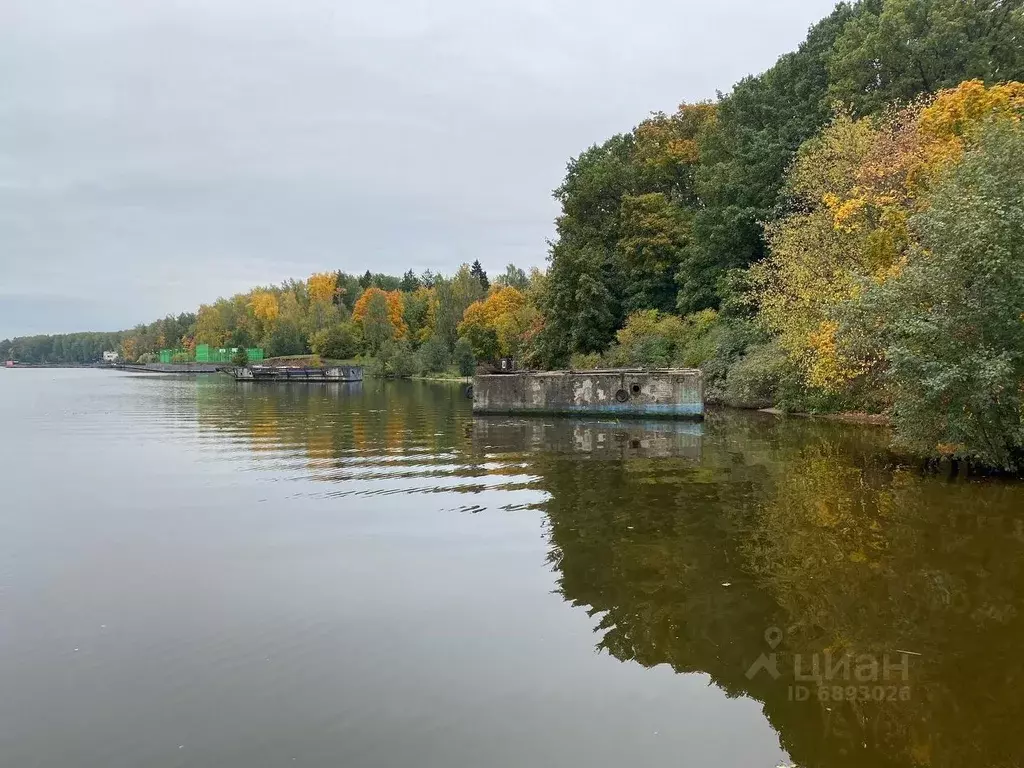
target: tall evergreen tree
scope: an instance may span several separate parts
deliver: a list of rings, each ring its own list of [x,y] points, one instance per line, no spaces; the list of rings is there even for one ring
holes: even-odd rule
[[[479,261],[480,260],[475,260],[472,265],[469,273],[476,278],[480,283],[484,291],[488,291],[490,286],[487,274],[483,269]]]
[[[403,276],[399,285],[400,290],[404,292],[411,293],[421,286],[420,280],[416,275],[412,269],[409,269]]]

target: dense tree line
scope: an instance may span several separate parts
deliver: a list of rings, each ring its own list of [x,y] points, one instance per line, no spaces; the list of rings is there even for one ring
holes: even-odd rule
[[[121,332],[106,333],[94,332],[86,332],[58,335],[41,335],[0,340],[0,360],[15,359],[27,363],[70,363],[83,364],[92,363],[102,359],[102,352],[118,349],[125,334]]]
[[[427,272],[419,276],[410,271],[398,276],[367,272],[359,276],[340,271],[314,274],[305,280],[290,280],[280,285],[259,287],[200,307],[198,312],[169,317],[122,332],[25,337],[0,342],[0,356],[28,363],[91,363],[100,360],[103,352],[117,350],[125,361],[153,362],[161,350],[173,349],[175,360],[193,360],[196,346],[244,348],[260,347],[271,357],[315,355],[328,359],[368,358],[380,374],[407,375],[418,373],[473,372],[477,359],[519,353],[540,322],[533,297],[543,278],[537,271],[529,275],[512,264],[492,282],[478,260],[449,276]]]
[[[787,173],[801,146],[829,123],[838,108],[858,118],[976,78],[988,83],[1024,79],[1024,19],[1020,0],[868,0],[853,4],[841,3],[830,16],[815,25],[797,51],[784,56],[766,73],[744,79],[714,104],[682,104],[675,115],[654,114],[631,131],[595,145],[570,162],[565,180],[555,193],[563,209],[557,224],[558,238],[552,250],[544,355],[550,364],[565,364],[571,354],[604,350],[631,311],[650,309],[688,313],[720,306],[730,288],[722,282],[728,270],[748,267],[767,256],[766,226],[785,215],[794,202],[786,187]]]
[[[809,410],[859,410],[892,412],[900,441],[922,452],[1019,470],[1024,464],[1020,395],[1024,374],[1019,282],[1024,275],[1020,147],[1024,109],[1024,4],[1019,0],[867,0],[842,4],[812,28],[803,44],[760,75],[746,78],[714,103],[682,104],[674,115],[656,114],[574,158],[556,195],[562,208],[541,303],[544,322],[531,351],[541,366],[698,365],[704,369],[711,395],[730,402]]]

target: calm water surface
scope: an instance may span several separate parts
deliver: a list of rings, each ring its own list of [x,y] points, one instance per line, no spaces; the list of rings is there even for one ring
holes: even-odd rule
[[[732,413],[716,414],[703,425],[473,418],[458,386],[370,381],[359,387],[240,386],[225,380],[145,377],[90,370],[14,370],[0,375],[0,766],[23,767],[484,766],[1017,766],[1024,751],[1024,486],[948,480],[894,462],[881,430]]]

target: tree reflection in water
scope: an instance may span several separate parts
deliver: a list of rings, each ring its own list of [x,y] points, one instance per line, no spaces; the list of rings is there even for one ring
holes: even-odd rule
[[[277,387],[238,392],[215,385],[199,388],[199,424],[233,436],[245,450],[269,452],[276,461],[304,461],[312,477],[339,484],[354,478],[386,478],[404,492],[534,489],[548,518],[549,558],[563,598],[593,615],[598,649],[645,666],[668,664],[679,673],[704,672],[729,695],[757,698],[796,764],[808,766],[1018,766],[1024,743],[1017,729],[1024,713],[1019,687],[1024,680],[1024,485],[997,481],[950,481],[901,463],[886,450],[888,436],[880,429],[731,412],[714,413],[705,424],[587,422],[551,419],[473,418],[458,387],[368,382],[358,391]],[[877,676],[857,679],[855,665],[822,683],[796,679],[816,658],[823,672],[825,655],[879,660]],[[770,648],[764,635],[769,628],[782,630],[776,651],[779,676],[749,670]],[[910,698],[876,701],[876,687],[905,686]],[[907,657],[908,681],[895,669],[883,680],[882,659],[896,663]],[[807,700],[792,700],[801,685]]]

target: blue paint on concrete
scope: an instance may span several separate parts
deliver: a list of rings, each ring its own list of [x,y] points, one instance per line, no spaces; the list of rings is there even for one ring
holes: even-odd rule
[[[528,406],[517,406],[513,408],[473,409],[479,413],[508,413],[531,414],[573,415],[581,414],[596,415],[613,415],[618,417],[677,418],[704,419],[704,405],[699,403],[681,404],[651,404],[637,405],[616,403],[614,404],[568,405],[557,408],[536,408]]]

